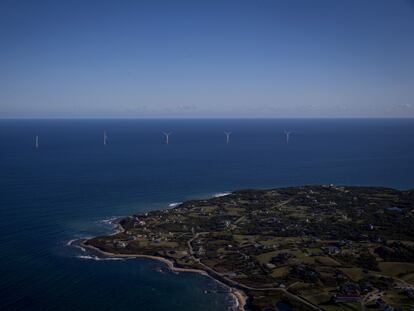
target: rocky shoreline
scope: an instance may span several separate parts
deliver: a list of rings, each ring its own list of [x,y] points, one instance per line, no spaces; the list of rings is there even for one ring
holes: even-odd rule
[[[182,272],[197,273],[211,278],[229,288],[229,292],[233,297],[237,303],[236,307],[238,311],[245,311],[245,308],[248,297],[243,291],[237,288],[228,285],[222,282],[211,275],[207,272],[203,270],[198,269],[184,268],[176,267],[173,261],[159,256],[144,255],[140,254],[119,254],[107,252],[100,249],[91,245],[85,244],[86,240],[82,240],[84,241],[80,241],[80,245],[86,249],[92,250],[106,257],[117,258],[134,259],[138,259],[140,258],[154,260],[161,262],[167,266],[172,272],[176,272],[178,273]],[[124,230],[120,224],[117,224],[117,232],[121,232]]]
[[[163,262],[174,272],[192,272],[207,275],[228,287],[230,292],[237,300],[239,310],[249,309],[262,311],[277,308],[277,304],[286,305],[292,310],[340,310],[343,302],[358,303],[363,307],[379,303],[369,293],[380,291],[387,298],[398,292],[398,300],[384,300],[388,306],[412,306],[411,292],[413,287],[401,278],[414,272],[414,248],[412,231],[408,230],[414,223],[414,190],[402,191],[388,188],[322,185],[259,190],[250,189],[236,191],[226,196],[187,201],[170,209],[153,211],[129,216],[113,222],[117,233],[85,240],[83,246],[97,251],[106,256],[125,258],[146,258]],[[362,271],[358,275],[349,271]],[[397,274],[404,269],[405,275]]]

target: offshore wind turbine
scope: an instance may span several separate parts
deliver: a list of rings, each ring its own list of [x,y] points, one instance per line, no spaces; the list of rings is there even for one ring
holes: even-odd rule
[[[167,144],[168,146],[169,142],[169,137],[171,133],[172,132],[163,132],[163,133],[165,137],[165,144]]]
[[[289,143],[291,133],[293,132],[289,131],[285,131],[287,130],[284,131],[286,139],[286,143]]]
[[[35,148],[38,149],[39,147],[39,137],[37,134],[35,137]]]
[[[226,135],[226,144],[229,144],[230,142],[230,136],[232,133],[233,132],[225,131],[224,130],[224,134]]]
[[[106,146],[107,144],[107,137],[108,139],[106,132],[107,131],[104,131],[103,136],[103,145]]]

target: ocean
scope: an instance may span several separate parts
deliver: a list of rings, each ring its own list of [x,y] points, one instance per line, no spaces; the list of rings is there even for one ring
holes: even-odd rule
[[[150,210],[168,208],[170,204],[196,198],[204,198],[242,188],[265,188],[317,184],[360,185],[386,186],[402,189],[414,188],[414,119],[198,119],[145,119],[141,120],[0,120],[0,310],[229,310],[234,303],[227,290],[210,278],[190,273],[173,273],[160,263],[148,260],[100,260],[68,244],[72,240],[110,233],[113,229],[106,220]],[[164,143],[163,131],[172,132],[168,145]],[[226,144],[225,131],[231,131],[230,142]],[[107,145],[103,146],[103,131],[107,133]],[[291,131],[290,140],[286,142],[285,130]],[[35,148],[35,135],[39,136],[39,148]]]

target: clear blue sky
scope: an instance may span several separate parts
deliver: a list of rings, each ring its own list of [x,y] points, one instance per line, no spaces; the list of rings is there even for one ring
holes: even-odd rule
[[[302,0],[170,1],[104,1],[48,1],[0,0],[0,117],[281,117],[414,116],[414,0]]]

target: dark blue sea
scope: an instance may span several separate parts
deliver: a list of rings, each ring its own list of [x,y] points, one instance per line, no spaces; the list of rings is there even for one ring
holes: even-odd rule
[[[68,241],[112,232],[112,228],[104,221],[112,218],[155,209],[168,208],[169,204],[195,198],[202,198],[242,188],[280,187],[313,184],[368,185],[395,187],[401,189],[414,188],[414,119],[327,119],[219,120],[0,120],[0,310],[227,310],[234,302],[222,287],[207,277],[186,273],[175,274],[167,270],[162,264],[147,260],[96,260],[80,249],[68,245]],[[165,145],[162,131],[171,131],[170,144]],[[224,130],[231,131],[230,144],[225,143]],[[284,130],[292,131],[289,143],[285,140]],[[103,147],[103,130],[108,134],[107,146]],[[39,135],[39,149],[35,148],[35,135]]]

